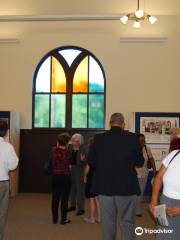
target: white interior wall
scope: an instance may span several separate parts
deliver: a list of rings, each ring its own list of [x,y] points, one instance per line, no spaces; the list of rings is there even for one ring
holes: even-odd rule
[[[148,13],[152,10],[158,14],[162,14],[155,25],[151,25],[144,23],[142,29],[133,29],[130,24],[124,26],[118,21],[95,21],[41,22],[0,22],[1,27],[0,38],[16,38],[20,39],[20,43],[16,44],[0,44],[0,110],[8,110],[21,112],[21,128],[31,128],[32,102],[32,85],[33,75],[36,67],[41,58],[48,52],[54,48],[69,45],[73,45],[85,48],[92,52],[100,61],[104,68],[107,82],[106,115],[106,127],[108,127],[108,120],[111,113],[115,111],[122,111],[127,118],[129,112],[136,111],[146,111],[179,112],[180,66],[179,68],[180,52],[180,35],[179,31],[180,23],[180,18],[177,12],[178,1],[161,1],[162,5],[161,7],[157,1],[151,0],[152,5],[147,9]],[[127,11],[128,5],[132,8],[135,4],[130,4],[131,0],[125,1],[126,0],[89,1],[83,5],[84,1],[76,1],[76,5],[73,1],[54,1],[44,4],[44,1],[32,1],[13,0],[15,1],[5,0],[2,6],[2,14],[49,14],[114,13]],[[148,36],[162,36],[167,38],[167,42],[163,43],[120,43],[120,36],[131,36],[135,37]],[[146,6],[150,6],[150,2],[146,1]],[[119,1],[122,8],[119,9]]]

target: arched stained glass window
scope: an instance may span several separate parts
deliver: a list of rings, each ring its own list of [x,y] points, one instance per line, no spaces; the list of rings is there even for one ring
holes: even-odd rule
[[[105,116],[105,75],[102,67],[100,63],[94,55],[85,49],[74,47],[65,47],[56,49],[48,53],[41,61],[38,65],[35,72],[33,86],[33,128],[81,128],[100,129],[104,128]]]

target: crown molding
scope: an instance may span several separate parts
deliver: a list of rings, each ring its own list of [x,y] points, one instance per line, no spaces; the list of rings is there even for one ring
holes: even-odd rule
[[[11,22],[9,21],[15,22],[34,21],[81,21],[100,20],[119,20],[122,15],[123,14],[74,14],[76,15],[70,14],[72,15],[1,15],[0,18],[0,22]]]

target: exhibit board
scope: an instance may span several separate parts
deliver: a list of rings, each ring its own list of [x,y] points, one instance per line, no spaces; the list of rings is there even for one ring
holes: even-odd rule
[[[163,159],[168,155],[171,137],[173,130],[179,128],[180,124],[180,113],[174,112],[133,112],[129,114],[129,130],[138,134],[140,134],[140,133],[144,135],[146,140],[146,145],[150,147],[155,162],[157,172],[160,168]],[[151,184],[153,176],[153,174],[152,170],[149,170],[148,178],[144,194],[146,196],[150,196],[151,194],[151,188],[152,190]]]

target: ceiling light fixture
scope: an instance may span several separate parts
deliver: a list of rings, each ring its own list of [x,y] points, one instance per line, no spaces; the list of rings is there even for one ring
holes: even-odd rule
[[[135,12],[129,13],[126,15],[121,17],[120,19],[123,24],[127,24],[128,20],[132,20],[134,21],[133,26],[135,28],[140,28],[141,26],[141,22],[145,20],[147,20],[151,23],[149,24],[154,24],[157,20],[158,19],[154,16],[150,16],[152,15],[148,14],[141,9],[140,8],[139,0],[137,0],[137,10]]]

